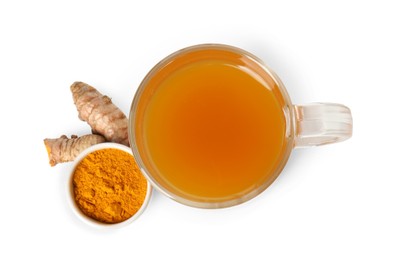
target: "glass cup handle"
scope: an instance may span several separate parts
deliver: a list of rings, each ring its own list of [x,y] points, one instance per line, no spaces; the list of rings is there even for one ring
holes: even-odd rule
[[[331,103],[311,103],[313,104],[301,105],[294,105],[294,113],[295,121],[294,128],[295,132],[294,147],[301,147],[316,146],[344,141],[352,136],[353,123],[350,109],[344,105]]]

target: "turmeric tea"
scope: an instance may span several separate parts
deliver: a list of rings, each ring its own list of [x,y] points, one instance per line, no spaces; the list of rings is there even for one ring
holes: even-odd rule
[[[95,151],[86,156],[77,166],[73,175],[73,182],[74,196],[76,203],[81,211],[86,215],[98,221],[111,224],[121,222],[133,216],[141,207],[145,199],[147,191],[147,181],[142,174],[133,157],[128,153],[118,149],[108,148]]]

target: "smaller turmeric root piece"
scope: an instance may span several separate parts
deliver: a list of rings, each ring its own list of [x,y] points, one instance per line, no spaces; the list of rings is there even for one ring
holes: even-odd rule
[[[104,137],[100,135],[91,134],[78,137],[76,135],[72,135],[71,138],[67,138],[67,136],[63,135],[61,137],[54,139],[44,139],[44,143],[47,150],[48,155],[49,159],[49,163],[52,167],[59,163],[67,162],[72,161],[85,149],[95,144],[102,143],[106,141]]]
[[[86,121],[91,127],[93,132],[101,135],[105,137],[107,141],[123,144],[129,147],[128,132],[128,120],[124,113],[115,105],[114,105],[109,97],[102,94],[93,87],[83,82],[74,82],[70,87],[77,110],[79,114],[79,118],[83,121]]]

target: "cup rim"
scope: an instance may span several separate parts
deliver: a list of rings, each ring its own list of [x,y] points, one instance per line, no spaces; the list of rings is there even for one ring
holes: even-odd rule
[[[260,58],[243,49],[231,45],[216,43],[204,43],[183,48],[170,54],[162,59],[149,71],[141,82],[134,96],[131,106],[129,115],[128,130],[130,146],[135,156],[136,161],[142,172],[154,188],[175,201],[188,206],[199,208],[211,208],[209,209],[224,208],[238,205],[256,197],[269,187],[275,181],[282,171],[290,155],[293,148],[294,138],[294,112],[292,108],[292,103],[288,93],[284,85],[281,80],[274,71],[269,68]],[[141,157],[137,146],[134,129],[135,125],[136,114],[138,103],[145,88],[146,84],[155,73],[159,69],[167,64],[171,60],[181,54],[189,51],[198,50],[209,49],[212,48],[227,50],[238,53],[253,61],[261,67],[276,83],[284,100],[289,118],[286,118],[286,133],[287,145],[283,157],[280,161],[276,172],[264,183],[258,188],[238,198],[218,202],[206,201],[197,201],[182,197],[170,191],[164,187],[150,175]]]
[[[129,218],[121,222],[117,223],[104,223],[94,219],[84,214],[79,208],[74,198],[73,185],[73,178],[75,169],[84,158],[91,153],[99,150],[110,149],[110,148],[115,149],[121,150],[128,153],[134,157],[132,150],[128,147],[124,145],[116,143],[106,142],[104,143],[96,144],[84,150],[76,157],[70,170],[66,187],[66,195],[69,206],[73,212],[75,216],[83,222],[88,225],[96,228],[103,229],[116,229],[124,227],[130,224],[139,218],[146,209],[150,201],[152,194],[152,187],[149,181],[147,179],[147,190],[145,198],[143,203],[135,214]]]

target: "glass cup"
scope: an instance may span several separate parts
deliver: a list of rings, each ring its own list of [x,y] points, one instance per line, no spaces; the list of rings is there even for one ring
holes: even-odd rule
[[[263,191],[278,177],[286,163],[293,148],[315,146],[338,142],[350,138],[352,134],[352,118],[350,110],[345,105],[330,103],[315,103],[304,105],[293,105],[283,84],[276,74],[271,70],[257,57],[239,48],[220,44],[202,44],[181,49],[160,61],[147,75],[139,86],[131,107],[129,119],[129,137],[132,151],[143,173],[156,189],[176,201],[189,206],[204,208],[221,208],[237,205],[255,197]],[[193,140],[188,131],[194,132],[195,128],[187,126],[203,113],[203,118],[209,118],[218,111],[215,107],[212,112],[204,112],[201,107],[195,108],[192,104],[210,103],[215,97],[190,94],[199,92],[201,78],[207,80],[201,85],[215,83],[208,91],[220,85],[224,95],[217,95],[218,109],[227,102],[228,92],[241,91],[250,84],[257,92],[250,95],[251,102],[259,101],[260,91],[269,90],[271,99],[262,99],[260,103],[271,103],[274,99],[274,107],[268,107],[264,115],[269,120],[267,124],[258,124],[259,118],[248,121],[251,116],[247,110],[236,113],[228,108],[222,111],[220,117],[208,123],[206,128],[202,125],[197,133],[215,131],[223,126],[217,121],[237,116],[243,122],[248,122],[246,127],[241,128],[244,134],[239,142],[244,152],[237,151],[229,151],[229,145],[226,141],[207,144],[202,156],[202,165],[191,162],[188,166],[189,160],[178,148],[189,149],[195,151],[205,139]],[[246,146],[243,142],[244,138],[247,144],[261,125],[263,134],[273,135],[256,143],[266,144],[279,137],[279,141],[270,143],[278,146],[270,146],[265,150],[256,145]],[[177,128],[176,133],[171,132],[172,122],[178,125],[184,114],[190,114],[192,118],[182,128]],[[150,116],[150,111],[154,111],[152,107],[155,102],[162,105],[163,115]],[[168,113],[164,110],[172,104],[185,104],[185,111],[174,110]],[[240,174],[230,173],[228,178],[225,169],[238,169],[244,162],[246,171],[240,170]],[[229,160],[224,163],[223,168],[212,170],[223,158],[222,154],[229,156]],[[234,135],[233,128],[238,128],[239,124],[225,129],[223,135],[217,133],[219,140],[228,134],[227,129]],[[177,140],[177,134],[190,142],[184,147],[181,141]],[[250,166],[245,154],[252,158],[257,167]],[[165,158],[171,158],[174,168],[174,173],[167,163]],[[159,102],[158,98],[173,100],[173,103]],[[164,141],[153,144],[157,135]],[[196,74],[193,80],[189,79],[189,71]],[[258,164],[269,160],[265,169]],[[256,111],[260,113],[267,108],[263,106]],[[177,95],[182,92],[189,93],[189,100],[186,95]],[[241,186],[250,177],[251,183]],[[240,157],[231,154],[240,152]],[[168,153],[175,153],[170,157],[166,157]],[[255,104],[253,109],[259,106],[259,102]],[[215,130],[210,128],[215,122]],[[278,118],[273,115],[279,111]],[[258,169],[253,174],[251,169]],[[265,155],[259,160],[260,154]],[[202,100],[196,103],[194,99]],[[190,187],[190,192],[184,187]],[[175,121],[167,120],[172,117]],[[218,175],[216,179],[211,175]],[[271,162],[268,158],[274,158]]]

